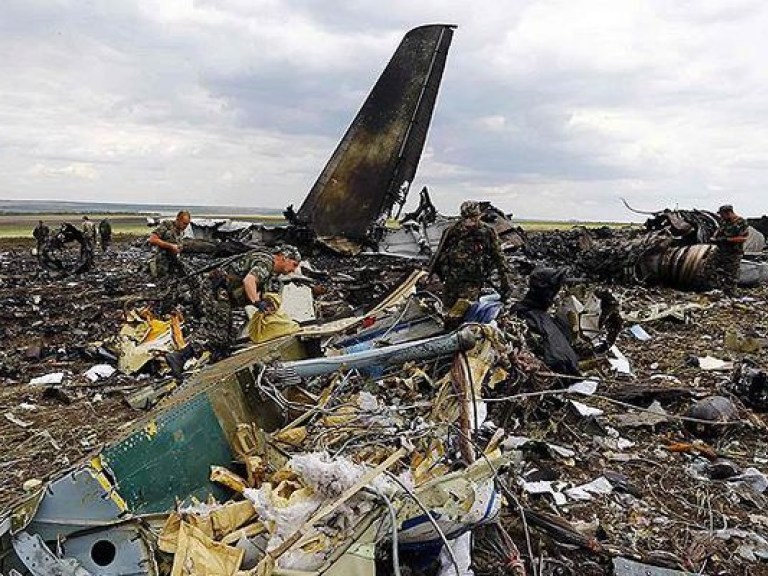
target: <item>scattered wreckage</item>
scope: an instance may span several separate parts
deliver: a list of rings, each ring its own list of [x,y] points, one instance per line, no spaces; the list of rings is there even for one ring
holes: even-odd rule
[[[648,213],[651,217],[645,221],[644,251],[634,266],[640,277],[659,281],[675,287],[700,290],[712,287],[711,281],[719,247],[710,241],[721,223],[720,216],[711,212],[699,210],[666,210]],[[739,282],[743,286],[753,286],[768,280],[768,266],[749,257],[760,257],[765,249],[765,235],[750,225],[744,247],[746,258],[742,261]]]
[[[562,270],[537,270],[519,304],[505,309],[492,295],[468,309],[462,329],[445,334],[436,297],[416,289],[423,272],[414,271],[375,305],[341,319],[303,322],[299,332],[244,349],[228,359],[198,370],[118,439],[92,453],[87,460],[45,482],[25,482],[29,495],[0,519],[0,574],[131,574],[395,574],[394,563],[421,573],[466,574],[470,561],[476,574],[633,574],[636,569],[698,574],[703,564],[746,568],[766,554],[759,515],[768,481],[743,453],[762,454],[755,442],[742,434],[737,447],[731,432],[761,425],[734,398],[759,409],[765,397],[765,373],[703,355],[687,363],[693,371],[730,376],[734,397],[710,394],[666,379],[634,380],[638,351],[653,346],[662,325],[715,309],[719,304],[620,310],[616,296],[570,281]],[[754,350],[761,345],[735,333],[727,338],[728,347]],[[152,324],[153,317],[129,317],[131,325]],[[172,323],[154,328],[174,339]],[[713,509],[696,503],[704,489]],[[629,528],[613,524],[613,517],[627,521]],[[674,481],[674,496],[664,491]]]
[[[480,459],[473,447],[461,446],[479,462],[451,475],[440,463],[445,447],[435,444],[433,433],[439,428],[469,430],[473,416],[466,411],[484,381],[503,377],[493,366],[500,351],[491,332],[479,327],[375,349],[389,335],[403,332],[398,323],[372,334],[370,318],[398,318],[412,300],[409,295],[419,274],[363,317],[318,327],[255,347],[202,371],[120,441],[105,448],[84,465],[51,482],[4,519],[2,570],[26,570],[33,574],[158,574],[172,553],[172,574],[181,574],[192,562],[199,574],[233,574],[242,567],[274,566],[274,574],[350,574],[374,574],[373,542],[380,536],[388,506],[400,526],[392,527],[401,545],[434,545],[446,537],[454,538],[497,515],[500,501],[491,478],[503,461],[498,453]],[[458,403],[452,393],[451,370],[465,370],[451,358],[458,352],[468,364],[466,399]],[[298,361],[317,338],[343,354]],[[444,400],[409,405],[422,386],[443,390]],[[441,360],[441,365],[430,374],[410,363]],[[402,378],[410,378],[412,389],[399,389]],[[367,326],[352,338],[347,332],[354,326]],[[389,414],[385,406],[395,401],[401,408]],[[47,543],[59,540],[59,558]],[[212,494],[221,504],[207,501]]]
[[[751,430],[764,434],[765,423],[747,408],[764,409],[766,376],[759,366],[688,354],[682,365],[657,366],[659,323],[680,320],[681,330],[692,327],[692,318],[731,304],[716,301],[660,304],[658,293],[637,288],[593,289],[586,280],[626,278],[696,288],[712,252],[703,248],[710,217],[680,213],[642,231],[573,231],[557,235],[527,235],[489,204],[482,217],[498,229],[518,280],[520,301],[508,308],[492,293],[468,305],[462,328],[445,334],[439,299],[416,288],[423,271],[413,271],[373,307],[373,282],[346,291],[343,314],[320,315],[310,292],[285,284],[281,302],[299,322],[299,330],[241,350],[223,362],[196,367],[183,386],[150,386],[128,396],[132,405],[144,408],[164,399],[118,439],[91,453],[88,459],[45,482],[31,479],[24,483],[28,495],[0,517],[0,573],[8,575],[285,575],[399,574],[401,565],[416,573],[545,575],[648,574],[737,573],[768,557],[768,519],[763,514],[768,478],[759,470],[768,460]],[[335,253],[395,254],[424,261],[451,219],[438,214],[424,190],[418,210],[394,222],[416,168],[453,27],[420,27],[403,41],[409,59],[395,57],[308,198],[287,227],[271,229],[223,223],[210,226],[211,236],[190,240],[190,253],[230,256],[252,246],[311,238]],[[142,308],[128,308],[115,361],[122,373],[134,373],[183,342],[185,327],[182,317],[161,318]],[[391,98],[390,81],[409,67],[425,71],[404,95],[412,113],[376,119],[369,111]],[[386,133],[389,153],[375,158],[358,149],[355,163],[345,156],[362,135]],[[728,350],[762,350],[754,337],[731,333],[724,344]],[[348,230],[339,220],[338,202],[364,205]],[[389,178],[368,181],[358,167],[380,162]],[[687,371],[703,381],[688,387],[678,381]],[[25,430],[26,421],[8,412],[5,420]],[[647,384],[635,377],[643,369],[651,372]],[[94,379],[113,369],[93,366]],[[361,187],[341,188],[344,177]],[[644,348],[651,359],[636,363]]]
[[[78,274],[88,271],[93,265],[93,255],[94,247],[89,244],[82,231],[70,223],[66,222],[61,225],[59,229],[52,232],[41,246],[38,256],[41,266],[48,271],[64,274]]]

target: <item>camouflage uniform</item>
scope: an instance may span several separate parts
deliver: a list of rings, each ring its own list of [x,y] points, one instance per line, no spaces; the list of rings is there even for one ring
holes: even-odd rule
[[[225,267],[227,279],[227,290],[234,304],[240,306],[248,304],[243,286],[243,278],[250,273],[258,279],[258,288],[260,293],[277,291],[277,278],[273,271],[274,265],[274,255],[267,252],[256,251],[247,253]]]
[[[225,291],[221,290],[212,277],[194,275],[189,277],[188,282],[193,298],[193,314],[189,322],[193,331],[191,342],[197,356],[207,349],[213,356],[214,361],[228,355],[233,340],[232,327],[232,306]]]
[[[716,233],[715,237],[723,241],[718,241],[718,254],[716,266],[717,283],[726,295],[735,295],[736,286],[739,276],[740,263],[745,249],[743,243],[737,243],[726,241],[726,239],[748,235],[748,224],[742,217],[736,217],[732,222],[724,221]]]
[[[489,283],[490,276],[495,269],[498,273],[500,281],[499,289],[503,297],[507,296],[509,289],[506,264],[502,253],[498,236],[494,229],[482,222],[475,224],[466,220],[466,216],[480,215],[477,206],[467,209],[463,204],[462,213],[465,218],[455,223],[445,231],[430,269],[430,274],[437,274],[443,282],[443,304],[446,309],[451,309],[458,299],[463,298],[473,301],[478,300],[482,288]]]
[[[94,254],[96,243],[96,228],[93,222],[89,220],[83,220],[81,229],[83,236],[83,243],[81,247],[81,254],[80,258],[87,268],[84,269],[89,269],[93,266]]]
[[[112,230],[111,224],[109,219],[104,218],[99,224],[99,232],[102,250],[105,251],[111,242]]]
[[[149,263],[150,274],[154,277],[159,278],[171,275],[176,276],[182,276],[184,271],[178,256],[168,251],[155,248],[156,252],[150,260]],[[181,244],[184,231],[177,230],[174,221],[163,221],[151,232],[159,237],[163,241],[174,244]]]
[[[95,245],[97,236],[95,224],[89,220],[84,220],[82,224],[81,230],[86,241],[92,244],[90,245]]]
[[[42,223],[39,223],[35,228],[33,232],[33,237],[35,238],[37,246],[37,251],[38,261],[42,258],[43,247],[47,240],[50,234],[50,230],[49,227]]]

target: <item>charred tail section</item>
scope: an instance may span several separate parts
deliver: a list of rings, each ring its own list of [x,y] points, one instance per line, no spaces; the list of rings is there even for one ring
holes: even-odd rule
[[[355,239],[364,239],[371,225],[383,215],[391,213],[394,207],[402,204],[416,172],[426,138],[454,29],[452,25],[429,25],[416,28],[407,33],[297,213],[295,221],[310,228],[319,236],[344,236]]]

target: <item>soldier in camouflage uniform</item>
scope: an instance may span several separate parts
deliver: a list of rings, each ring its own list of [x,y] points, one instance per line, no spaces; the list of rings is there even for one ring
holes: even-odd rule
[[[43,220],[39,220],[38,224],[35,228],[33,232],[33,236],[36,241],[37,253],[38,261],[42,260],[42,254],[44,245],[48,239],[50,234],[50,230],[48,226],[44,224]]]
[[[505,300],[509,293],[509,287],[506,264],[501,250],[498,235],[494,229],[481,221],[481,213],[479,203],[472,201],[466,201],[461,206],[461,220],[455,223],[444,232],[438,249],[433,258],[429,271],[430,276],[435,273],[443,283],[443,303],[446,310],[450,310],[460,298],[475,301],[479,298],[482,288],[490,283],[491,276],[494,270],[498,273],[500,284],[497,289]]]
[[[104,218],[99,224],[98,228],[99,232],[100,240],[102,251],[106,251],[108,247],[111,242],[112,234],[112,227],[109,218]]]
[[[150,275],[156,278],[161,278],[167,276],[181,276],[185,273],[178,257],[182,250],[182,237],[191,219],[190,213],[182,209],[177,215],[173,222],[167,221],[162,222],[151,232],[148,242],[157,250],[149,262],[149,269]]]
[[[208,275],[202,276],[192,274],[184,280],[189,288],[191,304],[190,313],[186,315],[185,322],[191,331],[187,346],[182,349],[166,355],[166,360],[175,379],[180,382],[183,377],[183,369],[185,362],[206,352],[211,354],[210,362],[215,362],[229,355],[233,340],[232,317],[232,307],[227,292],[216,280],[215,276]]]
[[[229,290],[234,302],[239,305],[253,305],[260,309],[266,306],[262,299],[265,292],[276,292],[279,288],[276,283],[278,275],[294,273],[301,260],[301,255],[295,247],[289,245],[285,245],[275,249],[273,253],[261,252],[253,252],[236,262],[236,266],[232,267],[236,280],[230,283]],[[232,276],[228,271],[228,275],[231,280]]]
[[[272,306],[263,299],[264,292],[278,291],[277,276],[294,272],[301,259],[299,251],[294,247],[286,245],[278,248],[272,253],[257,251],[247,253],[226,266],[224,270],[217,270],[206,276],[190,275],[185,279],[191,291],[192,313],[188,320],[192,333],[188,345],[183,349],[166,355],[166,360],[175,378],[181,382],[184,362],[207,351],[211,354],[211,360],[216,361],[228,355],[233,341],[232,306],[254,305],[260,312],[273,312]]]
[[[85,270],[90,269],[93,265],[97,236],[95,224],[86,216],[82,216],[82,222],[81,231],[83,235],[83,242],[81,246],[81,251],[80,260],[85,266]]]
[[[735,213],[732,205],[723,205],[717,211],[722,221],[720,226],[711,239],[718,247],[717,264],[717,277],[718,285],[727,296],[735,296],[736,286],[739,276],[740,263],[744,252],[744,246],[748,233],[748,225],[745,219]]]

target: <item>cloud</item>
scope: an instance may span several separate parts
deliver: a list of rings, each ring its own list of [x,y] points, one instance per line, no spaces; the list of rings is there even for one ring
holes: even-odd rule
[[[0,14],[0,197],[281,207],[301,202],[406,30],[421,23],[458,23],[424,156],[413,188],[429,185],[438,208],[451,213],[465,197],[486,197],[507,211],[533,218],[631,218],[618,199],[619,195],[642,207],[683,206],[714,207],[727,200],[746,213],[763,213],[763,189],[768,163],[768,138],[762,128],[768,116],[768,77],[762,61],[768,7],[754,0],[697,0],[618,3],[607,0],[490,0],[481,7],[456,0],[377,3],[352,0],[329,6],[309,0],[106,0],[98,3],[4,0]]]

